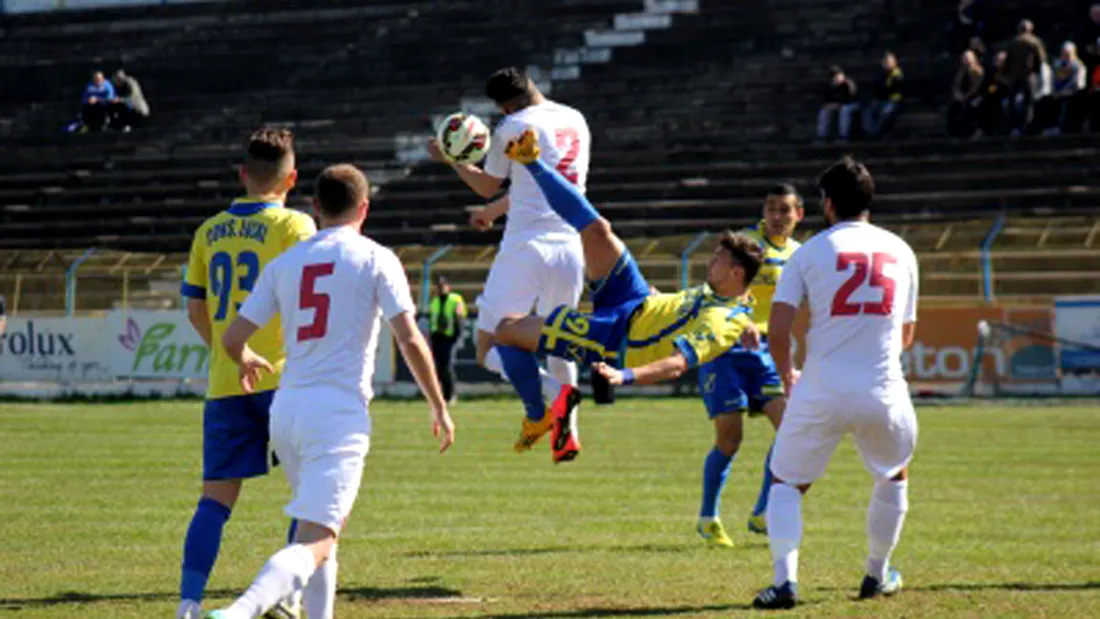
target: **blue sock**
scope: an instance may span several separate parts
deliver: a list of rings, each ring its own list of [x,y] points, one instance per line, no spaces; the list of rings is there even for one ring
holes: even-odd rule
[[[751,515],[758,516],[764,514],[767,508],[769,491],[773,483],[773,476],[770,467],[774,445],[774,441],[772,447],[770,447],[765,460],[762,484],[756,504]]]
[[[543,399],[537,358],[534,353],[512,346],[501,346],[496,346],[506,376],[514,387],[524,405],[527,418],[533,421],[541,420],[545,414],[545,403]]]
[[[601,217],[598,212],[576,186],[570,183],[556,171],[540,160],[525,165],[545,195],[548,204],[558,215],[578,231],[582,231],[589,225]]]
[[[288,527],[287,536],[287,545],[290,545],[294,543],[296,534],[298,527],[298,519],[291,519]]]
[[[199,602],[203,599],[206,585],[218,554],[224,526],[231,513],[229,508],[212,499],[203,497],[199,502],[185,538],[181,573],[180,598]]]
[[[703,478],[703,495],[700,518],[717,518],[721,492],[727,479],[730,470],[733,457],[725,454],[715,447],[710,451],[705,459]]]

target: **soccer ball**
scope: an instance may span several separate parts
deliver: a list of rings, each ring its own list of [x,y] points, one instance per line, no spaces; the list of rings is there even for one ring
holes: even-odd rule
[[[439,147],[446,159],[453,163],[476,164],[482,160],[490,147],[491,135],[489,129],[477,116],[461,113],[454,113],[447,117],[440,125],[437,132],[437,139]]]

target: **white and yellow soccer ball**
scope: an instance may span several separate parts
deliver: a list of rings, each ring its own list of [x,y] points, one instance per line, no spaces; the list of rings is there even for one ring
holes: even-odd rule
[[[476,116],[463,113],[454,113],[447,117],[440,125],[437,131],[437,141],[440,149],[446,159],[452,163],[475,164],[481,161],[489,149],[491,141],[491,133],[485,123]]]

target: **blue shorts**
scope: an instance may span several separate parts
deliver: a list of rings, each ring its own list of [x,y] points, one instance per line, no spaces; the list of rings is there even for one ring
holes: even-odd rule
[[[269,412],[275,390],[265,392],[205,400],[203,419],[203,479],[207,481],[250,478],[265,475],[269,470]]]
[[[649,294],[650,287],[629,251],[625,251],[606,278],[588,283],[594,308],[590,314],[563,305],[555,308],[545,320],[538,351],[585,365],[600,361],[619,366],[625,353],[625,346],[630,319],[633,313]]]
[[[770,400],[782,394],[782,385],[773,360],[768,350],[766,341],[762,341],[760,349],[752,352],[738,345],[723,355],[698,368],[699,386],[710,420],[721,414],[742,413],[759,414]]]

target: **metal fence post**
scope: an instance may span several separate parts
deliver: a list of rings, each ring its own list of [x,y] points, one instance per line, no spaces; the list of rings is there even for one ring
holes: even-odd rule
[[[95,253],[95,248],[89,248],[84,251],[82,255],[78,258],[66,269],[65,278],[65,284],[66,316],[72,316],[75,309],[76,279],[76,273],[80,266]]]
[[[422,270],[421,297],[420,312],[428,312],[431,297],[431,271],[434,264],[445,256],[453,247],[452,245],[445,245],[437,250],[424,261]]]
[[[690,256],[698,247],[709,236],[709,232],[700,232],[680,254],[681,262],[680,268],[681,270],[681,289],[686,289],[689,285]]]
[[[1005,217],[1002,212],[996,219],[979,246],[982,272],[983,295],[986,302],[989,303],[993,302],[995,296],[993,289],[993,274],[991,252],[992,246],[1002,230],[1005,222]]]

